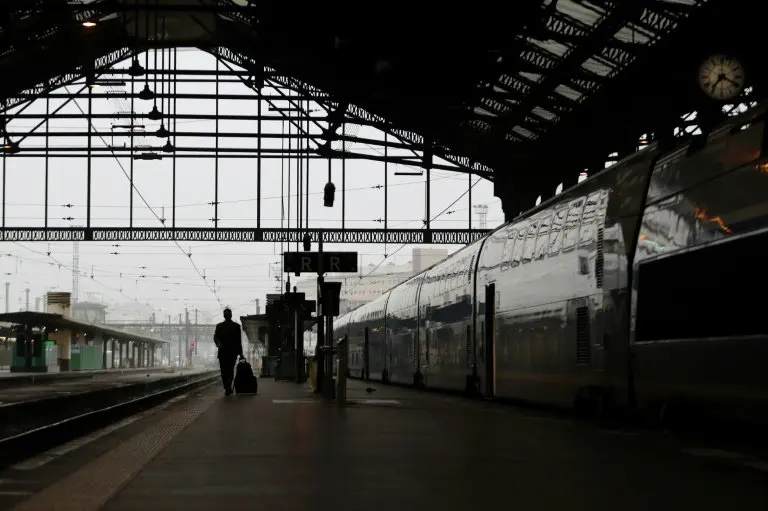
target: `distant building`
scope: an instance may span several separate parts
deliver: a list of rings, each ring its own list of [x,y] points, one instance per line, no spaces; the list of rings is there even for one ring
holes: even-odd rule
[[[440,261],[449,255],[448,249],[433,249],[413,248],[413,260],[399,266],[393,263],[383,264],[377,268],[375,264],[370,264],[360,269],[358,274],[327,274],[325,280],[330,281],[341,282],[340,312],[343,314],[375,299],[383,294],[388,290],[405,281],[413,275]],[[317,292],[317,281],[315,276],[301,276],[297,280],[292,279],[291,286],[295,286],[298,292],[304,292],[307,300],[316,300]]]
[[[413,248],[413,256],[412,269],[413,273],[418,273],[446,258],[449,255],[447,249],[419,248]]]
[[[106,310],[107,306],[99,303],[91,302],[76,302],[71,305],[71,317],[73,320],[96,324],[102,324],[106,323]]]
[[[111,323],[118,322],[148,322],[155,310],[149,305],[144,303],[132,302],[125,302],[113,303],[108,307],[107,314]],[[178,318],[173,318],[174,322],[178,322]],[[157,322],[161,322],[159,317]]]

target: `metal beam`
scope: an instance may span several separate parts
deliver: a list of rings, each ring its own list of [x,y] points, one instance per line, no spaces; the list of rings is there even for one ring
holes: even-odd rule
[[[463,245],[476,241],[488,234],[491,230],[445,229],[387,229],[291,228],[263,228],[259,229],[245,228],[142,228],[118,227],[78,228],[6,227],[0,229],[0,240],[21,242],[40,241],[94,241],[103,242],[152,241],[221,242],[300,242],[307,232],[315,244],[322,238],[323,243],[402,244],[456,244]]]
[[[353,119],[360,119],[401,140],[409,142],[419,147],[423,147],[424,141],[421,135],[407,130],[399,129],[386,119],[357,106],[350,104],[346,113]],[[327,110],[331,111],[338,106],[339,101],[333,101],[328,94],[315,87],[293,77],[285,75],[280,75],[275,70],[267,68],[266,70],[271,76],[272,81],[290,89],[311,97],[317,103],[325,106]],[[493,175],[493,169],[468,157],[452,154],[444,147],[436,147],[433,155],[451,162],[471,173],[490,180]],[[218,55],[242,67],[247,68],[258,65],[255,60],[231,48],[219,48]]]
[[[176,147],[174,153],[167,153],[162,151],[162,146],[148,148],[134,147],[132,152],[130,148],[112,148],[96,147],[91,149],[91,158],[133,158],[137,160],[147,160],[147,158],[138,158],[139,155],[150,153],[156,154],[160,159],[169,158],[191,158],[200,159],[216,157],[226,159],[251,159],[256,157],[260,154],[262,159],[275,159],[296,158],[297,154],[301,154],[306,158],[327,160],[329,153],[319,154],[313,150],[297,151],[299,150],[263,149],[235,148],[219,148],[217,157],[215,148],[192,148]],[[22,152],[8,156],[8,160],[16,158],[83,158],[88,157],[85,148],[51,148],[46,152],[44,146],[34,148],[22,148]],[[422,161],[411,156],[393,156],[389,154],[387,158],[378,155],[346,151],[332,150],[329,156],[351,160],[365,160],[394,163],[408,166],[419,167],[423,166]],[[432,163],[432,169],[461,173],[468,173],[465,168],[442,164]]]
[[[565,78],[573,76],[573,70],[582,66],[583,62],[603,47],[606,39],[611,38],[626,21],[635,17],[635,13],[642,10],[642,2],[628,2],[618,6],[606,15],[596,27],[586,36],[584,41],[569,52],[561,59],[557,66],[550,70],[530,93],[524,102],[520,103],[499,119],[494,128],[496,136],[500,139],[528,114],[535,106],[544,101]],[[562,27],[552,32],[559,32],[573,29],[574,25],[569,21],[560,21]]]

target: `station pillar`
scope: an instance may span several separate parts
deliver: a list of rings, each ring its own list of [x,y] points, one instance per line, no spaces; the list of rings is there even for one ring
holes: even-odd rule
[[[60,372],[61,371],[70,371],[71,365],[72,339],[72,334],[70,330],[66,329],[60,329],[55,332],[49,332],[48,339],[55,342],[57,349],[57,359]]]
[[[513,186],[507,178],[499,176],[499,179],[494,181],[494,196],[500,199],[505,221],[509,222],[519,216],[522,211],[532,208],[534,203],[523,205],[520,199],[521,193],[519,186]]]
[[[59,371],[71,371],[72,331],[65,329],[61,329],[56,332],[49,332],[48,337],[56,342],[58,354]],[[60,314],[64,318],[70,318],[71,293],[67,292],[48,292],[46,296],[47,310],[48,313]]]

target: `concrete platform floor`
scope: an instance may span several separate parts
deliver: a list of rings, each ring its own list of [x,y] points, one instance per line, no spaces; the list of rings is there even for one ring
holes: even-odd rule
[[[16,510],[67,509],[121,511],[174,510],[386,510],[551,509],[592,510],[768,509],[768,464],[756,459],[751,466],[708,445],[683,445],[668,435],[601,429],[597,424],[490,403],[372,385],[377,391],[369,394],[361,383],[352,382],[349,397],[355,403],[341,410],[312,396],[306,387],[261,379],[260,395],[224,397],[218,385],[169,407],[103,452],[80,460],[77,467],[62,471],[57,479],[17,500]],[[3,476],[12,480],[14,473],[0,475],[0,497]]]

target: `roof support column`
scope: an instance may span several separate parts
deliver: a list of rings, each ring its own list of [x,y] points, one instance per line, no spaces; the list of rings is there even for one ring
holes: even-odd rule
[[[71,342],[72,334],[70,330],[62,328],[57,331],[49,334],[49,339],[54,341],[56,343],[58,352],[57,357],[58,358],[59,370],[63,372],[70,370],[71,352]]]
[[[108,338],[105,334],[103,337],[102,335],[102,361],[101,368],[105,370],[108,368],[107,365],[107,356]]]
[[[425,208],[425,228],[430,239],[425,239],[426,242],[431,242],[431,169],[433,161],[433,148],[431,139],[425,137],[424,141],[423,164],[426,171]]]
[[[520,198],[521,194],[518,189],[510,183],[509,179],[503,173],[499,173],[495,176],[494,183],[494,196],[500,198],[505,220],[507,223],[516,217],[525,209],[522,205]],[[531,203],[530,207],[534,206]]]

